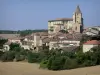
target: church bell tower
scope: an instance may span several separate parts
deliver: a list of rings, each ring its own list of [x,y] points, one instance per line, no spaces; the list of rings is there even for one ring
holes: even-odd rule
[[[73,15],[73,31],[76,32],[82,33],[83,31],[83,22],[82,13],[80,9],[79,5],[78,5]]]

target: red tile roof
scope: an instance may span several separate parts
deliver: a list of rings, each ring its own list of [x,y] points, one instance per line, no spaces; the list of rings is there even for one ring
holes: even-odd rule
[[[87,42],[83,44],[87,45],[100,45],[100,41],[96,40],[90,40],[92,41],[87,41]]]

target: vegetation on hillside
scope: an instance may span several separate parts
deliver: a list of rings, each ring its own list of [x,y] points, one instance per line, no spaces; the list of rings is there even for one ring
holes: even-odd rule
[[[22,48],[21,47],[20,45],[15,43],[12,43],[8,46],[10,46],[10,50],[6,52],[4,52],[0,51],[0,60],[4,62],[11,61],[24,61],[24,60],[30,63],[40,63],[40,68],[43,68],[51,70],[57,70],[72,69],[76,68],[81,67],[89,66],[100,65],[100,46],[95,47],[93,48],[89,51],[85,53],[82,52],[82,45],[85,41],[90,39],[92,37],[85,38],[87,37],[83,37],[81,41],[81,42],[80,46],[76,52],[69,52],[63,51],[63,53],[61,49],[53,49],[49,51],[49,47],[48,47],[44,45],[42,49],[37,53],[31,52],[33,51],[26,50]],[[0,42],[2,45],[4,42],[2,43]]]
[[[20,30],[16,31],[8,30],[0,30],[0,34],[20,34],[21,36],[25,36],[34,32],[47,32],[47,30],[45,29],[41,29],[39,30]]]
[[[40,64],[40,67],[46,68],[52,70],[58,70],[67,69],[71,69],[79,67],[92,66],[96,65],[100,65],[100,46],[97,47],[93,48],[92,47],[91,51],[85,53],[81,52],[71,53],[73,52],[63,52],[62,54],[60,50],[58,50],[54,51],[54,50],[50,53],[48,58],[47,59],[43,59]]]
[[[0,49],[2,49],[4,44],[9,40],[5,39],[0,39]]]
[[[10,46],[10,50],[6,52],[0,52],[0,57],[1,61],[5,62],[8,61],[22,61],[26,60],[30,63],[40,63],[40,68],[45,68],[51,70],[60,70],[69,69],[73,69],[75,68],[89,66],[100,65],[100,46],[98,46],[94,48],[91,49],[91,51],[84,53],[80,51],[74,52],[76,53],[72,52],[65,52],[67,51],[62,52],[62,50],[57,49],[55,50],[53,49],[49,51],[48,47],[45,47],[45,49],[41,50],[37,53],[32,52],[27,50],[25,50],[18,45],[19,44],[13,44],[13,42]]]

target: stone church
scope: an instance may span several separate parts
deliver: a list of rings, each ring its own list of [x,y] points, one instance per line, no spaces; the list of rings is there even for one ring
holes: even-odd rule
[[[77,6],[72,18],[58,18],[54,20],[49,20],[48,23],[48,33],[50,34],[59,32],[60,30],[64,30],[70,32],[75,32],[82,33],[83,31],[83,22],[82,13],[80,9],[79,5]]]

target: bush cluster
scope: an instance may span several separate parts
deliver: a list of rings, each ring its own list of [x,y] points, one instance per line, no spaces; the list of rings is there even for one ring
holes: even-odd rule
[[[72,69],[80,67],[92,66],[96,65],[100,65],[100,46],[94,48],[92,48],[91,51],[85,53],[81,52],[75,52],[77,53],[69,52],[63,52],[62,54],[60,50],[58,50],[54,51],[54,50],[50,53],[48,59],[42,60],[40,64],[41,69],[42,68],[46,68],[50,70],[61,70],[68,69]]]
[[[27,51],[26,51],[22,48],[21,48],[19,44],[13,43],[12,43],[8,46],[10,46],[10,50],[5,52],[0,52],[0,57],[1,61],[5,62],[8,61],[13,61],[15,58],[16,61],[20,61],[25,60],[27,55]]]

